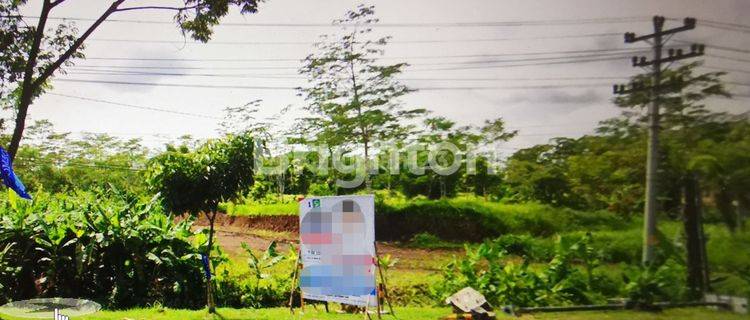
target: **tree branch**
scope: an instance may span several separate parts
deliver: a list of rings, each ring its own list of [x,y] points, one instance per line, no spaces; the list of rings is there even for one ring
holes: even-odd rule
[[[18,104],[18,108],[16,118],[16,125],[8,149],[12,161],[18,150],[25,122],[29,104],[31,103],[36,86],[33,78],[38,56],[43,38],[49,13],[51,9],[51,4],[49,0],[44,0],[41,10],[37,26],[34,32],[34,36],[31,48],[30,48],[24,71],[24,77],[21,86],[21,95]]]
[[[50,8],[53,8],[58,5],[62,3],[67,0],[55,0],[57,1],[53,1],[50,5]]]
[[[118,6],[126,0],[115,0],[112,4],[77,40],[52,64],[44,70],[34,82],[34,87],[39,87],[77,51],[82,46],[84,42],[112,13],[116,12]],[[58,2],[65,0],[57,0]]]
[[[180,7],[158,6],[143,6],[133,7],[121,8],[114,11],[116,12],[120,12],[136,10],[147,10],[145,9],[162,10],[182,11],[200,8],[205,6],[205,4],[201,4],[197,5],[184,7]]]

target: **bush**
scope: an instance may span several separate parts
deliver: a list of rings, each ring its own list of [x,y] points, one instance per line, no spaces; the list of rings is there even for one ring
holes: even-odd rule
[[[585,212],[532,203],[524,204],[506,204],[489,202],[477,197],[462,197],[451,199],[430,200],[392,201],[388,198],[377,197],[376,202],[376,228],[378,240],[408,240],[418,233],[427,232],[445,240],[473,241],[478,242],[486,238],[492,238],[507,234],[528,234],[534,236],[551,236],[557,233],[578,230],[585,226],[586,230],[618,230],[628,226],[622,219],[611,213],[603,211]]]
[[[163,212],[155,199],[146,199],[113,190],[87,193],[81,192],[51,196],[37,191],[34,201],[0,204],[0,248],[8,248],[2,260],[12,272],[0,272],[0,284],[7,295],[6,299],[18,300],[39,297],[65,296],[87,298],[98,302],[109,308],[127,308],[159,303],[169,307],[192,308],[201,305],[204,284],[198,247],[191,244],[191,221],[174,223],[171,217]]]
[[[626,283],[624,291],[628,298],[631,305],[636,308],[650,308],[654,302],[661,301],[678,301],[685,296],[685,292],[686,284],[684,279],[685,271],[685,267],[672,260],[662,265],[656,265],[648,267],[630,267],[623,276]]]
[[[518,235],[510,234],[501,236],[494,240],[493,239],[493,244],[501,248],[509,254],[520,256],[533,261],[545,261],[551,259],[554,253],[554,242],[549,239],[545,239],[535,238],[528,235]]]
[[[499,246],[489,242],[484,243],[473,249],[466,247],[466,256],[460,259],[456,259],[444,267],[443,281],[436,286],[435,290],[444,298],[464,287],[469,286],[479,291],[494,305],[537,306],[583,304],[603,302],[603,295],[599,292],[594,291],[593,269],[597,267],[598,263],[591,253],[590,236],[586,236],[572,243],[558,237],[555,257],[544,266],[539,268],[530,268],[529,259],[520,264],[505,264],[505,251]],[[585,271],[573,266],[573,260],[583,262]]]
[[[455,243],[451,242],[445,241],[436,236],[426,232],[424,232],[415,235],[409,242],[408,246],[417,248],[430,249],[453,248],[460,248],[460,244]]]

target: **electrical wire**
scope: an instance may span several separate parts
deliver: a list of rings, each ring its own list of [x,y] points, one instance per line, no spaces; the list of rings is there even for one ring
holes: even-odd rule
[[[525,20],[507,21],[475,22],[451,22],[429,23],[383,23],[371,24],[374,26],[388,28],[451,28],[480,27],[491,27],[538,26],[561,25],[609,24],[615,24],[647,21],[651,18],[642,16],[634,17],[616,17],[594,18],[570,19]],[[273,23],[223,22],[218,26],[239,27],[337,27],[335,28],[358,26],[354,24],[312,23],[307,22],[295,23]],[[108,22],[119,23],[150,24],[174,24],[176,22],[153,20],[120,19],[113,18],[105,20]],[[77,17],[61,17],[48,17],[48,20],[61,20],[88,21],[92,22],[97,20],[93,18]],[[34,16],[26,15],[21,18],[39,19],[39,16]]]
[[[82,100],[113,105],[130,108],[174,114],[195,117],[211,119],[222,119],[220,118],[208,115],[193,113],[179,111],[168,109],[136,105],[123,103],[104,100],[84,97],[72,95],[56,93],[52,92],[53,93],[45,93],[49,95]],[[57,79],[57,81],[68,81],[65,79]]]

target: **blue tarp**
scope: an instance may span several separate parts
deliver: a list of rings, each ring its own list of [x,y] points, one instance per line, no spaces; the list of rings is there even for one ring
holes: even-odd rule
[[[27,199],[31,199],[31,196],[27,192],[25,187],[18,177],[15,174],[12,167],[12,163],[9,155],[4,148],[0,147],[0,176],[6,186],[14,191],[21,197]]]

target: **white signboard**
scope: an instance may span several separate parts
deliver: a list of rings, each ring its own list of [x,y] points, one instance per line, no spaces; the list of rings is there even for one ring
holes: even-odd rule
[[[374,195],[357,196],[312,197],[300,201],[300,260],[303,266],[300,278],[300,287],[304,299],[327,301],[360,306],[377,306],[376,279],[376,267],[374,217]]]

